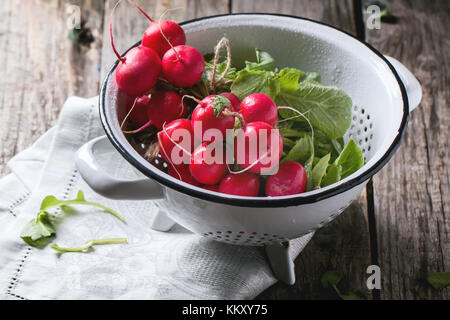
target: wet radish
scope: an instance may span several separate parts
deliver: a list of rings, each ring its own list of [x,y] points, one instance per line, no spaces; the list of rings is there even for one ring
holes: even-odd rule
[[[167,81],[173,85],[180,88],[184,88],[192,86],[200,80],[205,70],[205,62],[201,53],[195,48],[185,45],[178,45],[167,51],[162,58],[162,72]]]
[[[164,129],[157,134],[158,139],[159,149],[162,156],[169,164],[178,165],[182,163],[189,164],[193,147],[193,131],[190,120],[186,119],[177,119],[164,126]]]
[[[257,175],[245,172],[238,174],[230,174],[225,177],[221,182],[219,188],[220,192],[233,195],[254,197],[258,195],[260,188],[260,181]]]
[[[283,196],[297,194],[305,192],[307,184],[307,177],[306,172],[303,166],[297,162],[292,161],[288,161],[280,165],[278,172],[267,179],[265,191],[267,196]]]
[[[156,51],[161,58],[165,53],[167,51],[173,46],[184,45],[186,42],[186,37],[183,29],[176,23],[172,21],[160,21],[156,22],[142,9],[134,2],[130,0],[127,0],[132,4],[151,22],[149,26],[144,33],[142,40],[142,46],[150,48]]]
[[[151,97],[149,106],[147,110],[148,119],[152,125],[161,130],[164,124],[164,123],[168,123],[173,120],[180,118],[184,116],[186,111],[182,104],[182,99],[180,95],[173,91],[165,90],[161,90],[151,95]]]
[[[203,143],[195,149],[195,150],[192,154],[190,166],[190,171],[193,177],[199,182],[206,185],[214,185],[219,183],[226,174],[227,166],[223,157],[217,161],[212,158],[215,156],[213,148],[214,148],[214,144],[207,144]]]
[[[217,118],[214,111],[213,105],[215,101],[214,98],[216,96],[208,96],[201,101],[194,110],[191,117],[193,127],[195,126],[195,122],[199,122],[202,126],[201,135],[203,141],[204,134],[207,130],[212,129],[218,129],[221,133],[224,140],[226,136],[226,130],[234,128],[235,121],[235,117],[231,115],[224,115],[223,110]],[[209,142],[212,142],[216,139],[211,139],[213,140]]]
[[[259,93],[255,93],[250,95],[243,99],[240,105],[240,110],[245,121],[247,123],[258,121],[266,122],[272,126],[274,126],[277,120],[278,114],[278,110],[276,105],[274,101],[268,96],[264,94]]]
[[[239,131],[235,140],[235,158],[238,164],[245,169],[253,173],[262,174],[260,173],[267,174],[272,170],[276,168],[282,155],[283,149],[283,140],[281,135],[277,129],[275,129],[266,122],[251,122],[243,127],[243,129]]]
[[[167,21],[154,22],[156,21],[151,22],[149,26],[144,33],[142,41],[142,45],[153,49],[162,57],[171,47],[170,44],[174,45],[172,46],[184,45],[186,42],[186,37],[184,32],[182,28],[175,22],[166,20]]]
[[[176,92],[168,90],[160,90],[153,94],[152,94],[147,107],[146,106],[147,117],[146,115],[147,122],[137,129],[132,131],[126,131],[126,133],[137,133],[151,126],[152,125],[158,129],[161,130],[164,124],[176,119],[180,118],[185,116],[186,110],[183,105],[181,96],[176,93]]]
[[[169,165],[168,172],[168,174],[177,179],[195,186],[200,186],[200,185],[192,176],[189,169],[189,165],[185,164],[180,165],[176,166]]]
[[[133,126],[137,128],[144,126],[148,121],[147,109],[148,109],[150,103],[150,99],[149,97],[145,95],[136,99],[135,103],[133,104],[134,106],[129,116],[129,118]]]
[[[111,17],[110,28],[110,32],[111,44],[114,52],[119,60],[119,63],[116,69],[115,76],[116,82],[120,90],[130,96],[137,97],[141,96],[145,94],[154,87],[157,82],[161,72],[161,60],[157,53],[152,49],[142,46],[134,47],[123,57],[119,54],[115,47],[112,30],[112,17],[116,7],[114,7]]]

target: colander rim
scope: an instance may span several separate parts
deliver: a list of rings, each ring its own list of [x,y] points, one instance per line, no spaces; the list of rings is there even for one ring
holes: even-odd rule
[[[155,167],[151,169],[143,165],[132,155],[127,150],[120,142],[107,120],[106,109],[106,90],[111,76],[119,63],[118,59],[112,66],[103,82],[101,89],[99,103],[99,111],[102,125],[109,140],[112,144],[125,159],[143,174],[163,185],[177,191],[203,200],[235,206],[242,207],[272,207],[270,208],[296,206],[318,202],[343,193],[363,183],[369,179],[381,169],[390,159],[398,148],[408,122],[409,114],[409,104],[406,89],[400,77],[395,69],[388,59],[370,44],[345,31],[323,22],[318,21],[307,18],[285,14],[271,13],[231,13],[208,16],[184,21],[178,24],[184,25],[200,21],[228,16],[251,15],[284,17],[307,21],[329,27],[350,37],[364,45],[379,57],[389,68],[397,81],[401,92],[403,103],[403,115],[398,132],[388,149],[380,158],[377,162],[351,179],[343,183],[324,191],[307,195],[302,194],[289,196],[289,198],[281,197],[265,197],[255,198],[235,197],[228,195],[222,195],[219,193],[208,193],[205,191],[198,191],[177,182],[173,182],[166,177],[166,174]],[[133,48],[140,45],[140,40],[124,52],[123,55]]]

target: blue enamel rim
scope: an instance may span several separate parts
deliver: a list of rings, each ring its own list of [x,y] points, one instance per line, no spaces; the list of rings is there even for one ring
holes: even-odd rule
[[[106,90],[108,82],[119,62],[120,61],[116,61],[103,83],[101,90],[99,102],[99,110],[102,124],[108,138],[112,144],[127,161],[148,177],[167,187],[197,198],[213,202],[242,207],[271,207],[273,208],[295,206],[317,202],[334,196],[347,191],[363,183],[379,171],[389,160],[398,148],[408,122],[409,114],[409,106],[407,94],[405,87],[394,67],[379,51],[369,44],[344,31],[325,23],[306,18],[282,14],[254,13],[237,13],[233,14],[224,14],[205,17],[189,20],[179,24],[184,25],[195,22],[227,16],[244,15],[275,16],[304,20],[323,25],[334,29],[349,36],[367,47],[383,60],[390,69],[397,81],[402,95],[403,103],[403,115],[399,130],[395,138],[387,151],[375,164],[352,179],[344,183],[320,193],[303,196],[293,197],[287,199],[283,198],[277,198],[263,197],[255,199],[233,198],[228,195],[224,196],[218,193],[211,194],[199,191],[193,189],[171,181],[161,174],[155,173],[161,171],[155,167],[153,171],[141,164],[122,146],[112,130],[110,125],[106,120]],[[123,55],[131,49],[142,44],[138,42],[127,50]]]

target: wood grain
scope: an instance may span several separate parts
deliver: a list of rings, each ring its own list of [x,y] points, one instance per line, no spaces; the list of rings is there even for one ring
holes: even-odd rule
[[[342,286],[343,292],[351,288],[363,292],[369,299],[371,295],[366,286],[366,269],[370,262],[370,248],[366,210],[366,203],[364,194],[335,220],[329,225],[316,233],[313,239],[302,252],[296,261],[296,272],[297,282],[293,287],[278,283],[261,294],[258,299],[334,299],[338,298],[335,293],[322,287],[320,280],[325,271],[336,270],[343,274]],[[352,33],[356,33],[353,21],[352,1],[319,1],[295,0],[281,1],[259,0],[233,0],[232,5],[233,12],[263,12],[287,14],[300,16],[328,23]]]
[[[2,66],[0,70],[0,122],[4,125],[0,126],[0,176],[7,172],[6,163],[10,158],[27,147],[55,123],[62,105],[69,95],[93,96],[97,94],[99,77],[98,66],[101,46],[102,20],[103,2],[93,0],[79,1],[57,0],[47,1],[29,0],[25,1],[5,0],[0,8],[0,62]],[[69,4],[77,4],[81,6],[83,24],[82,37],[69,38],[70,31],[67,27],[68,16],[66,9]]]
[[[428,273],[440,271],[450,271],[449,210],[449,135],[450,113],[448,105],[450,98],[449,73],[450,45],[449,29],[450,2],[443,1],[396,0],[389,11],[398,18],[397,24],[382,24],[381,30],[367,30],[367,40],[382,52],[391,55],[402,62],[416,75],[423,87],[423,100],[417,109],[411,113],[409,124],[400,148],[388,164],[374,179],[374,187],[375,213],[379,251],[378,256],[382,274],[382,284],[381,297],[385,299],[450,299],[450,288],[438,291],[431,288],[425,280]]]

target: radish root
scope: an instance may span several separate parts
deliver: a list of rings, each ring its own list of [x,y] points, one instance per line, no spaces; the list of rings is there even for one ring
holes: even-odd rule
[[[168,43],[173,51],[174,51],[177,57],[178,61],[181,61],[181,59],[178,53],[175,49],[171,42],[169,40],[164,33],[161,26],[161,21],[164,16],[170,11],[181,9],[183,7],[179,7],[175,8],[170,8],[164,11],[161,15],[158,22],[159,27],[160,31],[161,34]]]
[[[158,141],[154,141],[147,149],[144,156],[147,160],[152,161],[157,157],[160,151],[159,149],[159,145]]]
[[[162,129],[164,133],[173,144],[174,144],[184,152],[190,156],[191,156],[191,153],[185,149],[179,144],[173,140],[167,132],[165,128],[166,123],[164,123]]]
[[[150,22],[154,22],[154,20],[142,9],[134,2],[132,0],[128,0],[129,4],[130,3],[138,9]]]
[[[118,59],[123,63],[127,62],[126,61],[126,57],[122,57],[116,49],[115,44],[114,46],[113,28],[112,23],[114,14],[117,7],[120,3],[123,0],[119,0],[114,6],[110,16],[110,33],[111,45],[114,52]]]
[[[245,125],[245,121],[241,113],[237,112],[234,112],[229,109],[230,108],[225,108],[222,112],[223,115],[228,116],[232,116],[236,117],[240,121],[241,127],[244,127]]]
[[[135,98],[134,102],[131,108],[123,120],[121,124],[120,128],[123,132],[123,127],[125,123],[129,117],[136,105],[137,99],[139,98]]]
[[[298,116],[290,117],[276,122],[279,123],[289,120],[299,117],[303,117],[306,120],[310,127],[311,131],[311,137],[314,142],[314,130],[312,125],[310,121],[305,115],[308,111],[305,114],[299,111],[294,108],[287,106],[278,106],[278,109],[284,109],[292,111],[298,114]]]

